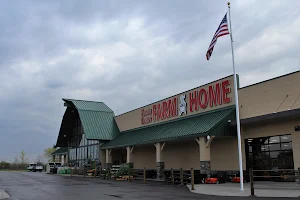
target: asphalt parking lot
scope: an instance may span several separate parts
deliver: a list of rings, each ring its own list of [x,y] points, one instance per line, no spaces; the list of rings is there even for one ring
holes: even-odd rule
[[[227,197],[209,196],[192,193],[185,187],[176,186],[174,187],[163,183],[151,182],[145,184],[135,181],[129,183],[125,181],[114,181],[102,180],[97,178],[70,177],[34,172],[0,172],[0,189],[4,189],[10,196],[10,200],[21,200],[25,199],[36,200],[51,200],[55,199],[60,200],[83,200],[87,199],[108,200],[113,200],[122,199],[127,200],[131,199],[148,200],[160,200],[207,199],[216,199],[220,200],[227,199],[251,199],[256,197],[239,197],[235,198],[231,197]]]

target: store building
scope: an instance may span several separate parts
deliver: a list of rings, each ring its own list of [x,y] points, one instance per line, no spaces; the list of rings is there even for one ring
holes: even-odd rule
[[[57,142],[57,146],[73,148],[70,152],[70,160],[76,160],[78,166],[82,166],[82,162],[88,158],[91,158],[90,153],[104,166],[109,167],[113,164],[126,163],[137,169],[145,168],[157,170],[157,176],[161,178],[164,169],[192,168],[199,169],[204,173],[209,173],[213,171],[222,171],[231,172],[239,170],[238,159],[233,76],[229,76],[210,83],[128,112],[115,117],[112,110],[102,102],[97,102],[63,99],[67,108],[65,112]],[[299,71],[238,89],[240,114],[243,160],[243,169],[292,169],[300,167],[300,71]],[[77,150],[86,146],[86,150]],[[91,145],[96,147],[90,150]]]
[[[52,161],[53,162],[60,162],[62,166],[68,165],[67,154],[68,156],[68,148],[64,147],[60,147],[54,151],[51,155],[53,156]]]

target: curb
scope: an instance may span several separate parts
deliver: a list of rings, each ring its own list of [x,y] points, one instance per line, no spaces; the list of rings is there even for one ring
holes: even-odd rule
[[[7,199],[11,197],[2,189],[0,189],[0,200],[5,199]]]

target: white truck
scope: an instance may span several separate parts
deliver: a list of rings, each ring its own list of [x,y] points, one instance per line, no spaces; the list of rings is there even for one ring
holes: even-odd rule
[[[52,173],[56,174],[59,166],[60,167],[61,167],[61,163],[59,162],[50,162],[47,164],[46,171],[48,173]]]
[[[27,169],[29,170],[27,171],[34,172],[38,172],[36,171],[41,172],[43,171],[43,166],[41,165],[37,165],[37,163],[30,163]]]

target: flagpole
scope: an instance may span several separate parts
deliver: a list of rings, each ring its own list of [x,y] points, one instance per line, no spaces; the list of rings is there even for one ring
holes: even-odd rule
[[[240,190],[244,191],[243,182],[243,172],[242,159],[241,140],[240,126],[239,107],[238,97],[237,82],[237,78],[235,70],[234,54],[233,45],[232,27],[231,25],[230,6],[230,2],[228,2],[229,21],[230,29],[231,46],[232,54],[232,61],[234,76],[234,90],[235,96],[236,114],[237,129],[238,145],[238,149],[239,161],[240,179]]]

